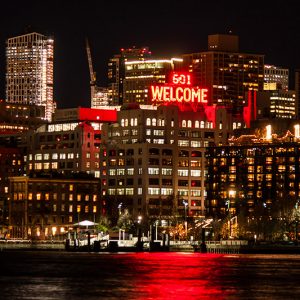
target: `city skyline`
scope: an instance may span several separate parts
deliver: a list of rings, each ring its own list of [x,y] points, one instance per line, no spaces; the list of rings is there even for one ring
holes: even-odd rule
[[[300,38],[296,27],[299,17],[290,1],[285,2],[284,8],[279,1],[272,1],[272,5],[267,3],[257,5],[256,1],[247,1],[245,5],[246,9],[239,9],[234,2],[201,4],[196,1],[188,1],[183,8],[178,1],[166,1],[162,3],[153,0],[146,9],[142,9],[135,3],[115,3],[102,6],[94,0],[86,3],[51,2],[46,12],[41,12],[37,1],[30,1],[25,4],[3,4],[4,9],[13,15],[6,14],[1,21],[0,48],[0,98],[5,99],[5,42],[8,38],[23,34],[26,27],[30,25],[29,31],[34,31],[54,37],[54,98],[57,102],[58,108],[82,106],[87,108],[90,104],[89,71],[84,39],[88,37],[90,42],[94,67],[97,73],[100,85],[107,85],[107,64],[110,57],[119,52],[120,48],[148,46],[154,56],[164,56],[168,57],[207,50],[207,38],[209,34],[232,32],[240,37],[240,52],[264,54],[266,63],[289,68],[291,80],[290,88],[293,88],[294,71],[300,64],[297,54],[300,48]]]

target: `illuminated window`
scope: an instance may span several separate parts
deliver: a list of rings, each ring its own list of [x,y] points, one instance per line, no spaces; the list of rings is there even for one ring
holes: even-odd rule
[[[57,205],[55,203],[53,206],[53,212],[56,212],[57,210]]]
[[[58,163],[56,162],[52,162],[51,165],[52,169],[57,169],[58,167]]]
[[[151,125],[151,120],[152,119],[148,118],[146,120],[146,125],[149,126]]]
[[[73,191],[73,184],[70,184],[69,187],[69,191]]]
[[[28,193],[28,200],[32,200],[33,198],[33,197],[32,193]]]
[[[49,198],[49,193],[45,193],[45,200],[47,200],[48,202]]]
[[[151,195],[160,195],[160,188],[148,188],[148,194]]]
[[[125,169],[117,169],[117,175],[125,175]]]
[[[39,200],[41,200],[41,193],[37,193],[36,195],[36,199]]]
[[[191,176],[195,177],[198,176],[200,177],[201,175],[201,170],[191,170]]]
[[[69,194],[69,201],[73,201],[73,194]]]
[[[93,206],[93,213],[96,213],[97,211],[97,206]]]
[[[184,127],[185,129],[186,125],[186,120],[182,120],[182,127]]]
[[[77,201],[81,201],[81,194],[77,194]]]
[[[132,188],[126,188],[125,193],[125,195],[133,195],[134,193],[134,189]]]
[[[85,205],[85,213],[88,213],[89,211],[89,206],[87,205]]]
[[[77,205],[76,211],[79,213],[81,210],[81,205]]]
[[[199,141],[191,141],[191,147],[201,147],[201,142]]]
[[[97,200],[97,195],[93,195],[93,202],[96,202]]]
[[[37,170],[41,170],[42,168],[42,163],[36,163],[34,164],[35,166],[36,171]]]
[[[151,175],[159,175],[159,168],[148,168],[148,174]]]

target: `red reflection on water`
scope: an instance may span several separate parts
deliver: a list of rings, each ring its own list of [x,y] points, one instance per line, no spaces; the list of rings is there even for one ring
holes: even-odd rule
[[[228,263],[221,259],[225,255],[186,253],[139,253],[130,258],[135,265],[136,276],[133,283],[135,296],[134,299],[177,299],[181,300],[190,299],[223,299],[234,293],[234,290],[222,287],[222,272]]]

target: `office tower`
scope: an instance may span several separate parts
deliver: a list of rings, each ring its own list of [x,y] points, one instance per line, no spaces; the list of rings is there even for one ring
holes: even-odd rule
[[[227,107],[232,109],[233,113],[240,114],[245,106],[245,95],[248,90],[253,90],[257,91],[263,89],[264,71],[264,55],[243,53],[239,52],[238,41],[238,36],[217,34],[208,36],[208,51],[183,55],[184,65],[193,75],[194,80],[194,84],[207,88],[210,92],[209,99],[210,104],[214,104]]]
[[[264,65],[264,90],[275,90],[279,89],[284,90],[288,90],[289,80],[289,69],[277,67],[273,65]]]
[[[257,105],[256,110],[257,108],[257,114],[256,112],[257,119],[265,118],[272,119],[296,119],[295,91],[289,90],[276,89],[274,90],[269,90],[261,91],[257,93],[256,101]]]
[[[24,104],[42,106],[44,107],[45,111],[43,119],[50,121],[55,108],[55,104],[53,100],[53,39],[38,33],[34,32],[32,33],[10,38],[7,40],[6,57],[6,99],[7,103],[16,104]]]
[[[123,103],[131,103],[148,104],[152,104],[149,98],[149,87],[154,84],[162,84],[167,83],[170,72],[181,69],[182,63],[182,58],[172,58],[170,59],[153,59],[133,60],[129,60],[125,62],[125,74],[123,94]]]
[[[134,47],[126,49],[121,49],[121,53],[114,55],[114,57],[109,60],[108,67],[108,84],[110,103],[112,105],[123,105],[123,89],[125,73],[125,61],[132,60],[142,60],[151,57],[151,53],[147,47],[141,48],[137,48]]]

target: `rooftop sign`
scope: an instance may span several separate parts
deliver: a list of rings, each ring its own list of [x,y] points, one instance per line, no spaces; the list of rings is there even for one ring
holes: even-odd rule
[[[170,78],[170,83],[163,85],[154,85],[150,86],[151,100],[154,103],[160,103],[158,102],[167,103],[169,102],[199,104],[197,103],[207,103],[207,94],[208,90],[205,88],[193,87],[191,80],[191,75],[187,73],[182,73],[172,72]]]

